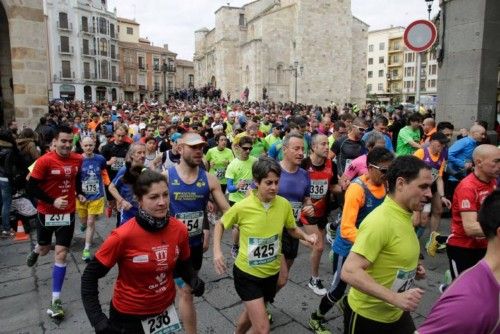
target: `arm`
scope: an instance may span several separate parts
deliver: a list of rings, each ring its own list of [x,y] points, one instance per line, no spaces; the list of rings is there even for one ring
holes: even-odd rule
[[[341,278],[343,280],[354,288],[362,292],[384,301],[406,311],[412,311],[416,309],[423,293],[421,289],[416,288],[408,290],[402,293],[397,293],[377,283],[365,270],[372,264],[365,257],[351,251],[342,269]]]
[[[296,228],[287,229],[288,233],[294,238],[297,239],[302,240],[312,245],[316,244],[317,240],[317,236],[314,233],[309,235],[305,233],[301,228],[295,227]]]
[[[54,204],[55,200],[48,195],[40,188],[40,184],[41,180],[37,179],[32,176],[31,176],[28,181],[27,187],[28,193],[31,196],[42,201],[52,205]]]
[[[108,319],[102,310],[99,300],[98,280],[103,277],[109,272],[110,268],[105,266],[94,257],[86,267],[81,278],[81,296],[85,311],[90,322],[97,332],[104,332],[109,327],[109,323]]]
[[[444,184],[443,180],[441,176],[439,176],[436,181],[437,190],[440,197],[441,202],[448,208],[452,207],[451,206],[451,202],[443,195],[445,194],[444,189]]]
[[[344,208],[342,212],[342,216],[341,220],[340,229],[341,237],[348,240],[352,243],[355,242],[358,231],[356,227],[356,222],[359,210],[364,204],[364,192],[362,188],[357,184],[351,184],[347,190],[345,195]]]
[[[214,255],[213,260],[216,272],[219,274],[226,272],[226,267],[224,257],[221,248],[221,242],[224,231],[224,226],[220,220],[215,226],[214,230],[213,243],[213,253]]]
[[[233,193],[237,191],[238,191],[238,190],[237,186],[233,184],[233,179],[227,178],[227,189],[229,193]]]
[[[225,213],[230,207],[221,189],[221,188],[220,184],[218,180],[214,175],[207,173],[208,180],[211,193],[214,200],[217,205],[222,212]]]
[[[484,234],[477,219],[477,212],[461,212],[460,214],[462,219],[464,230],[466,234],[470,237],[484,237]]]
[[[460,152],[464,149],[464,145],[462,140],[459,140],[454,143],[449,149],[448,154],[448,161],[453,169],[463,169],[464,167],[465,161],[461,159],[458,158]]]

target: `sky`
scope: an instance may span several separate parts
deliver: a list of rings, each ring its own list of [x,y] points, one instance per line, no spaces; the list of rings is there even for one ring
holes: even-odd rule
[[[214,12],[220,7],[228,3],[232,6],[242,6],[251,0],[160,0],[108,0],[108,10],[112,11],[116,7],[118,16],[136,20],[140,25],[140,37],[146,37],[157,46],[169,45],[169,49],[178,54],[177,58],[192,60],[194,49],[194,31],[203,27],[210,29],[214,28],[215,20]],[[406,26],[414,20],[427,18],[427,5],[424,0],[351,0],[352,14],[363,21],[370,25],[369,30],[383,29],[392,26]],[[432,18],[439,10],[439,0],[434,0],[431,14]]]

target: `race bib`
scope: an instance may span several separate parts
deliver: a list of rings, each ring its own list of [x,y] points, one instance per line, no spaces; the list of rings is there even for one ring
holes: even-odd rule
[[[70,215],[69,213],[65,214],[46,214],[45,217],[45,227],[64,226],[68,226],[71,224],[71,220]]]
[[[125,164],[125,159],[123,158],[116,158],[115,162],[111,165],[111,169],[115,171],[117,171],[121,169]]]
[[[94,195],[99,193],[99,181],[96,179],[91,179],[82,182],[82,189],[85,195]]]
[[[175,309],[174,305],[172,304],[161,314],[141,321],[143,330],[145,334],[161,334],[174,333],[180,331],[181,327],[179,319]]]
[[[310,195],[311,199],[320,199],[324,197],[327,193],[328,189],[328,180],[311,180]]]
[[[273,236],[268,238],[256,238],[250,237],[248,244],[248,261],[250,266],[255,266],[271,262],[277,259],[278,255],[279,247],[279,239],[277,234]]]
[[[435,168],[432,168],[431,171],[432,178],[433,182],[436,181],[439,175],[439,170]]]
[[[293,215],[296,221],[298,221],[301,209],[302,209],[302,203],[300,202],[290,202],[291,206],[292,204]]]
[[[198,235],[202,233],[203,220],[204,216],[204,212],[202,211],[197,211],[195,212],[186,212],[177,214],[176,217],[177,218],[182,221],[184,225],[186,225],[189,235],[189,237],[192,237]]]
[[[245,193],[249,190],[252,183],[252,180],[241,180],[245,182],[242,188],[238,190],[241,191],[239,192]]]
[[[216,169],[215,170],[216,174],[215,172],[216,177],[220,180],[224,179],[226,170],[226,168],[218,168]]]
[[[399,269],[396,274],[396,277],[391,288],[391,290],[397,292],[397,293],[401,293],[410,289],[414,287],[415,277],[416,273],[416,269],[411,271],[405,271],[401,269]]]

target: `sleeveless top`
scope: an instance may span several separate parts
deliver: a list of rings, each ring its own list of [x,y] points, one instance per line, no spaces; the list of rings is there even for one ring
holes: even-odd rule
[[[364,182],[361,179],[357,178],[351,182],[360,185],[363,189],[365,198],[363,207],[360,208],[357,216],[355,225],[359,230],[359,227],[364,218],[384,201],[385,196],[379,199],[373,195]],[[337,229],[336,237],[332,247],[333,251],[338,254],[345,257],[348,255],[353,244],[348,240],[341,237],[340,224]]]
[[[170,203],[170,215],[175,217],[185,224],[188,230],[190,246],[198,246],[203,244],[203,225],[206,213],[207,202],[209,198],[210,190],[208,182],[208,178],[204,169],[199,168],[197,179],[191,184],[185,183],[179,176],[175,167],[170,167],[167,172],[168,174],[168,183]]]
[[[433,161],[431,155],[429,151],[429,147],[424,147],[423,149],[424,155],[423,160],[431,169],[432,176],[433,180],[433,183],[437,179],[439,175],[439,171],[445,159],[445,150],[442,150],[437,161]]]

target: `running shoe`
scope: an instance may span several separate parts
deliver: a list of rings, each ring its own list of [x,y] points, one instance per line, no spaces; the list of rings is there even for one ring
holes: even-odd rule
[[[336,232],[337,226],[333,223],[335,222],[329,222],[326,226],[326,237],[327,241],[331,244],[333,244],[334,241],[336,236]]]
[[[308,284],[308,287],[312,289],[314,293],[320,296],[324,296],[327,292],[322,283],[321,279],[315,279],[311,277]]]
[[[58,299],[56,300],[55,300],[47,310],[47,314],[52,318],[60,319],[64,318],[64,311],[62,307],[62,302]]]
[[[334,254],[333,250],[330,250],[328,254],[329,261],[333,263],[334,258]]]
[[[439,233],[435,231],[432,231],[430,235],[428,240],[425,246],[427,251],[428,255],[434,257],[436,254],[438,247],[437,236],[439,236]]]
[[[39,254],[34,252],[35,251],[32,251],[28,254],[27,258],[26,263],[28,267],[33,267],[36,263],[39,256]]]
[[[90,250],[88,249],[84,249],[82,255],[82,260],[86,261],[84,262],[89,262],[91,259]]]
[[[83,222],[80,226],[80,230],[81,232],[85,232],[87,228],[87,224],[83,224]]]
[[[311,314],[311,316],[309,320],[309,326],[314,333],[319,334],[331,334],[331,333],[324,325],[325,321],[324,316],[319,316],[316,311],[315,312]]]
[[[444,252],[446,249],[446,245],[445,243],[443,244],[438,244],[438,246],[437,251],[440,252]]]
[[[452,282],[452,279],[450,270],[446,270],[444,274],[444,280],[443,284],[440,284],[439,289],[439,290],[442,294]]]
[[[271,324],[273,323],[273,317],[269,309],[269,305],[267,304],[264,306],[266,307],[266,311],[270,325]]]
[[[233,259],[237,259],[236,258],[238,254],[239,249],[239,245],[236,245],[236,244],[232,246],[231,251],[231,255]]]

